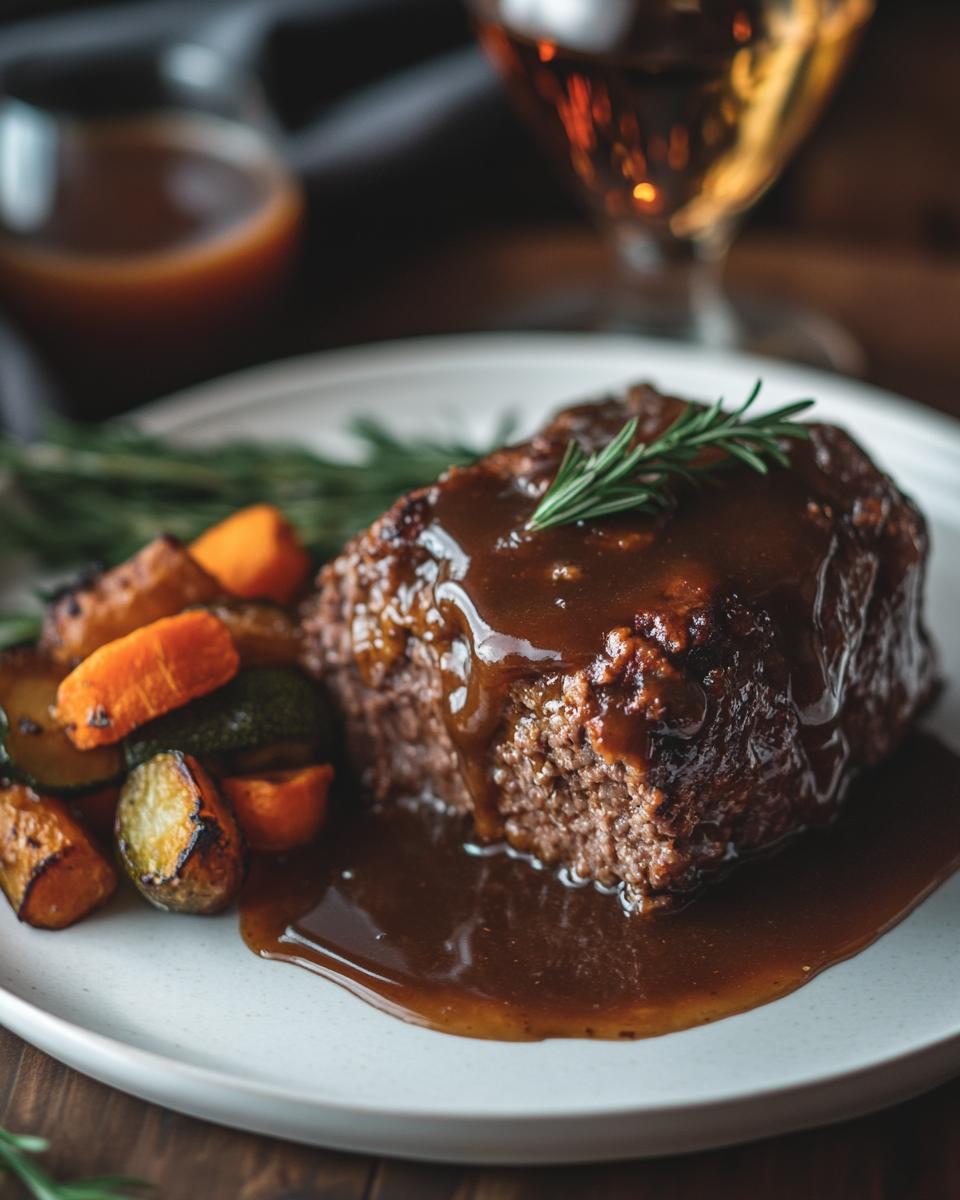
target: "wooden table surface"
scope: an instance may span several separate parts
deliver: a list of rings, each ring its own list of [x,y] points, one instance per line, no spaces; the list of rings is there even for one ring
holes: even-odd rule
[[[176,1200],[608,1200],[627,1196],[639,1200],[733,1200],[956,1200],[960,1195],[960,1080],[878,1115],[839,1125],[696,1156],[610,1165],[542,1169],[466,1168],[410,1164],[310,1149],[217,1127],[159,1109],[92,1082],[0,1030],[0,1125],[51,1137],[50,1165],[63,1176],[117,1171],[152,1179],[165,1199]],[[960,417],[960,327],[960,267],[907,248],[888,252],[766,234],[745,238],[733,256],[731,282],[805,300],[840,319],[857,335],[868,354],[867,377]],[[325,315],[314,344],[504,326],[523,308],[532,311],[543,292],[601,286],[608,266],[593,236],[576,229],[493,235],[470,245],[458,244],[424,264],[410,263],[390,288],[363,289]],[[13,1181],[0,1184],[0,1200],[21,1195]]]

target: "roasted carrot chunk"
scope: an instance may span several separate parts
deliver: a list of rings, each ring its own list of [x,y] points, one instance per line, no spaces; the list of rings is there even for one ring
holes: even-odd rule
[[[225,624],[233,639],[244,667],[296,666],[299,662],[302,648],[302,633],[297,623],[287,610],[277,604],[238,599],[220,601],[205,607]]]
[[[284,852],[307,844],[317,836],[326,819],[328,794],[334,775],[333,767],[327,765],[314,766],[272,772],[259,775],[226,778],[222,782],[222,789],[232,803],[250,849],[272,852]]]
[[[260,504],[239,511],[202,534],[191,546],[191,553],[202,568],[218,580],[226,590],[239,597],[271,599],[280,604],[288,604],[307,581],[310,569],[310,558],[293,528],[280,511],[269,504]]]
[[[0,788],[0,885],[20,920],[39,928],[60,929],[73,924],[106,900],[115,890],[117,878],[113,867],[88,834],[74,819],[62,801],[35,793],[23,784]]]
[[[117,742],[139,726],[227,683],[237,672],[240,658],[224,624],[205,611],[192,611],[156,621],[99,648],[70,673],[59,685],[57,696],[57,716],[74,745],[81,750]]]
[[[102,645],[119,638],[150,622],[178,613],[187,607],[205,605],[218,598],[223,592],[216,580],[199,566],[180,542],[168,535],[152,541],[130,559],[86,584],[61,596],[51,604],[46,616],[41,641],[41,648],[57,662],[70,664],[80,661]]]

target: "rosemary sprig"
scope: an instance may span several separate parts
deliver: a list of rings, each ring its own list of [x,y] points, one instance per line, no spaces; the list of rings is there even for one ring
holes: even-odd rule
[[[512,429],[512,419],[503,422],[487,447],[472,446],[459,439],[398,438],[373,419],[357,418],[350,427],[362,446],[360,462],[346,462],[290,445],[243,442],[207,448],[185,447],[120,424],[89,426],[59,420],[50,423],[42,440],[28,444],[0,436],[0,585],[7,555],[28,554],[42,566],[62,570],[113,565],[124,560],[159,533],[171,533],[187,542],[237,509],[259,501],[276,504],[296,526],[319,562],[338,551],[349,537],[375,519],[404,492],[431,483],[451,465],[467,465],[504,442]],[[34,639],[39,631],[39,613],[0,613],[0,649]]]
[[[468,465],[494,446],[474,447],[457,439],[397,438],[372,419],[357,419],[352,428],[364,447],[360,462],[344,462],[296,446],[243,442],[206,448],[187,448],[122,425],[87,426],[60,421],[51,424],[42,441],[26,444],[0,436],[0,485],[5,475],[13,485],[0,522],[0,567],[4,553],[28,552],[46,566],[60,568],[93,563],[112,565],[123,560],[160,532],[168,532],[188,541],[238,508],[260,501],[276,504],[298,528],[319,560],[337,552],[348,538],[379,515],[405,491],[430,483],[451,465]],[[493,444],[499,446],[508,431],[506,426],[498,430]]]
[[[39,637],[42,622],[39,614],[21,613],[0,613],[0,650],[34,641]]]
[[[605,447],[588,456],[576,440],[569,441],[560,467],[526,526],[529,531],[594,519],[629,510],[657,513],[673,504],[672,482],[679,480],[696,485],[736,461],[766,475],[770,461],[786,466],[789,461],[778,439],[810,437],[807,428],[793,419],[813,405],[814,400],[801,400],[752,417],[746,416],[762,388],[759,379],[747,399],[737,409],[724,410],[722,398],[709,408],[689,404],[667,430],[652,442],[635,442],[638,418],[631,419]],[[704,461],[695,461],[705,449],[720,452]]]
[[[134,1200],[134,1193],[141,1195],[153,1189],[153,1185],[140,1180],[119,1176],[105,1176],[69,1182],[59,1182],[53,1179],[34,1156],[44,1153],[50,1147],[46,1139],[29,1135],[15,1134],[0,1128],[0,1168],[15,1176],[34,1200]]]

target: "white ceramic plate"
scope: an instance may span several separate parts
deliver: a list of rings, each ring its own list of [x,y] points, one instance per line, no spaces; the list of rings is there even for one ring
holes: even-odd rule
[[[878,943],[776,1003],[705,1027],[628,1045],[574,1040],[511,1044],[460,1039],[403,1024],[303,970],[256,959],[240,942],[235,913],[207,920],[167,917],[128,897],[67,933],[47,934],[22,927],[1,911],[0,1019],[17,1033],[76,1068],[129,1092],[200,1117],[302,1141],[383,1154],[474,1162],[547,1162],[652,1155],[704,1148],[851,1116],[932,1086],[960,1070],[960,881],[958,875]],[[506,408],[518,410],[529,428],[559,403],[640,378],[698,398],[741,398],[760,374],[769,404],[809,394],[818,398],[820,416],[847,425],[919,500],[931,519],[934,540],[929,611],[950,685],[930,723],[955,742],[960,734],[960,628],[960,425],[853,382],[776,363],[633,340],[580,336],[496,337],[426,341],[358,349],[264,368],[202,388],[143,413],[146,428],[215,442],[235,437],[288,438],[350,452],[340,431],[351,413],[376,413],[403,431],[449,425],[481,435]]]

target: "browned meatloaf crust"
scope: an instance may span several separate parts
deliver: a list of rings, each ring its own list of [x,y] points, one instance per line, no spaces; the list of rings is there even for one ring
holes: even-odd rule
[[[932,654],[921,616],[927,534],[917,509],[843,431],[814,424],[809,441],[788,443],[791,466],[762,477],[737,467],[716,488],[685,492],[666,517],[628,516],[529,534],[522,529],[572,435],[593,449],[636,413],[645,441],[668,426],[682,405],[642,385],[622,397],[564,411],[532,442],[505,450],[404,498],[322,570],[306,618],[310,666],[326,680],[343,714],[351,756],[363,785],[375,798],[428,793],[475,815],[479,833],[620,892],[625,903],[645,910],[668,906],[726,863],[833,815],[856,769],[888,756],[935,685]]]

